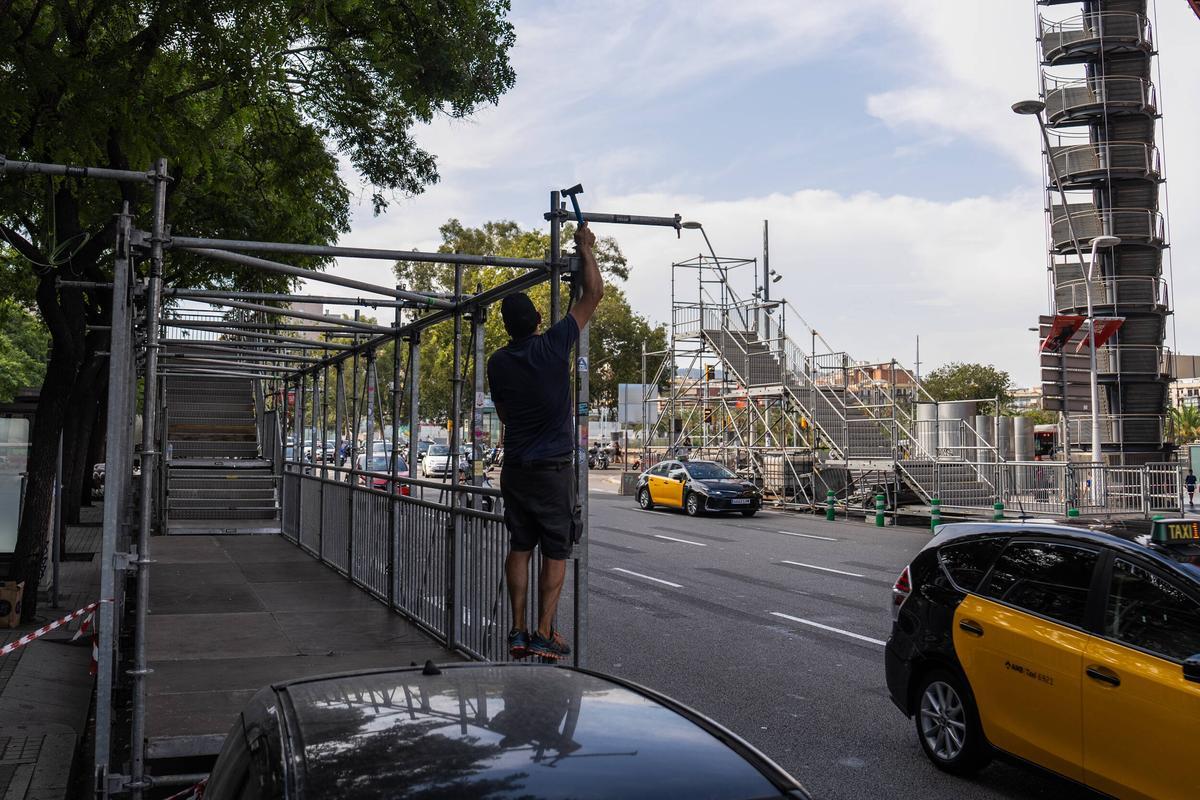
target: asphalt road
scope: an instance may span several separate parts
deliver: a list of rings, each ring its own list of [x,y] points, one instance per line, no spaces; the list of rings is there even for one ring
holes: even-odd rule
[[[818,798],[1094,798],[1073,784],[1025,766],[997,759],[971,781],[946,775],[933,768],[921,752],[913,726],[890,702],[884,681],[882,645],[890,630],[890,587],[904,565],[930,538],[919,528],[878,528],[859,522],[826,522],[823,518],[766,511],[749,520],[739,515],[691,519],[676,511],[641,511],[632,498],[594,490],[590,495],[590,666],[657,689],[707,714],[751,742],[796,777]]]

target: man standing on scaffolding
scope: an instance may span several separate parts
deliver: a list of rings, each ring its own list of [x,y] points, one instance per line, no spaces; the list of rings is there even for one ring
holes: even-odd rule
[[[564,637],[552,627],[575,535],[576,486],[572,458],[575,447],[571,377],[572,348],[603,297],[603,282],[593,251],[595,236],[584,223],[574,234],[578,255],[582,261],[581,292],[565,317],[538,335],[541,316],[525,293],[506,296],[500,305],[503,322],[511,341],[488,359],[487,371],[492,398],[504,429],[504,459],[501,474],[501,493],[505,504],[504,517],[510,536],[510,552],[504,565],[514,620],[508,636],[510,655],[519,659],[530,655],[561,660],[572,652]],[[531,551],[541,546],[537,627],[529,631],[526,607]]]

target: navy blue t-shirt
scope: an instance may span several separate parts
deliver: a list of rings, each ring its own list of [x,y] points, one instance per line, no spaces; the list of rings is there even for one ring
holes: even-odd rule
[[[505,425],[504,435],[505,461],[523,461],[554,459],[569,456],[574,448],[574,438],[570,370],[572,348],[579,336],[579,328],[572,315],[568,314],[544,333],[513,341],[493,354],[488,361],[487,371],[491,395],[500,419]]]

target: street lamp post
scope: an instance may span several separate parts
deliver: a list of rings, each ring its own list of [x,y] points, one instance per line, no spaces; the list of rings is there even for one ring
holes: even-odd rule
[[[1043,113],[1046,107],[1044,101],[1031,99],[1014,103],[1011,108],[1017,114],[1035,117],[1044,144],[1046,159],[1053,183],[1059,194],[1067,224],[1068,231],[1074,250],[1080,261],[1081,273],[1086,273],[1087,267],[1083,261],[1083,255],[1075,229],[1064,187],[1052,154],[1049,136]],[[1063,392],[1063,418],[1065,422],[1064,429],[1068,438],[1070,428],[1069,421],[1068,394],[1064,355],[1064,360],[1062,376]],[[1064,444],[1064,460],[1070,462],[1069,439]],[[1092,374],[1095,375],[1094,356]],[[1093,413],[1095,413],[1095,400],[1093,400]],[[1098,424],[1094,418],[1093,423]]]
[[[1101,448],[1101,429],[1099,407],[1096,329],[1091,286],[1097,262],[1099,249],[1113,247],[1120,244],[1121,240],[1113,236],[1098,236],[1093,240],[1089,265],[1084,282],[1089,330],[1091,342],[1090,353],[1091,426],[1092,430],[1092,464],[1100,463],[1102,459]]]

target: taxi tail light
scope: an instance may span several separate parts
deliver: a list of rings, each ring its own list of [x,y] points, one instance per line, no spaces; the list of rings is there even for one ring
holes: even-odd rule
[[[910,595],[912,590],[910,572],[909,566],[905,566],[896,581],[892,589],[892,605],[891,609],[893,619],[898,618],[900,608]]]

